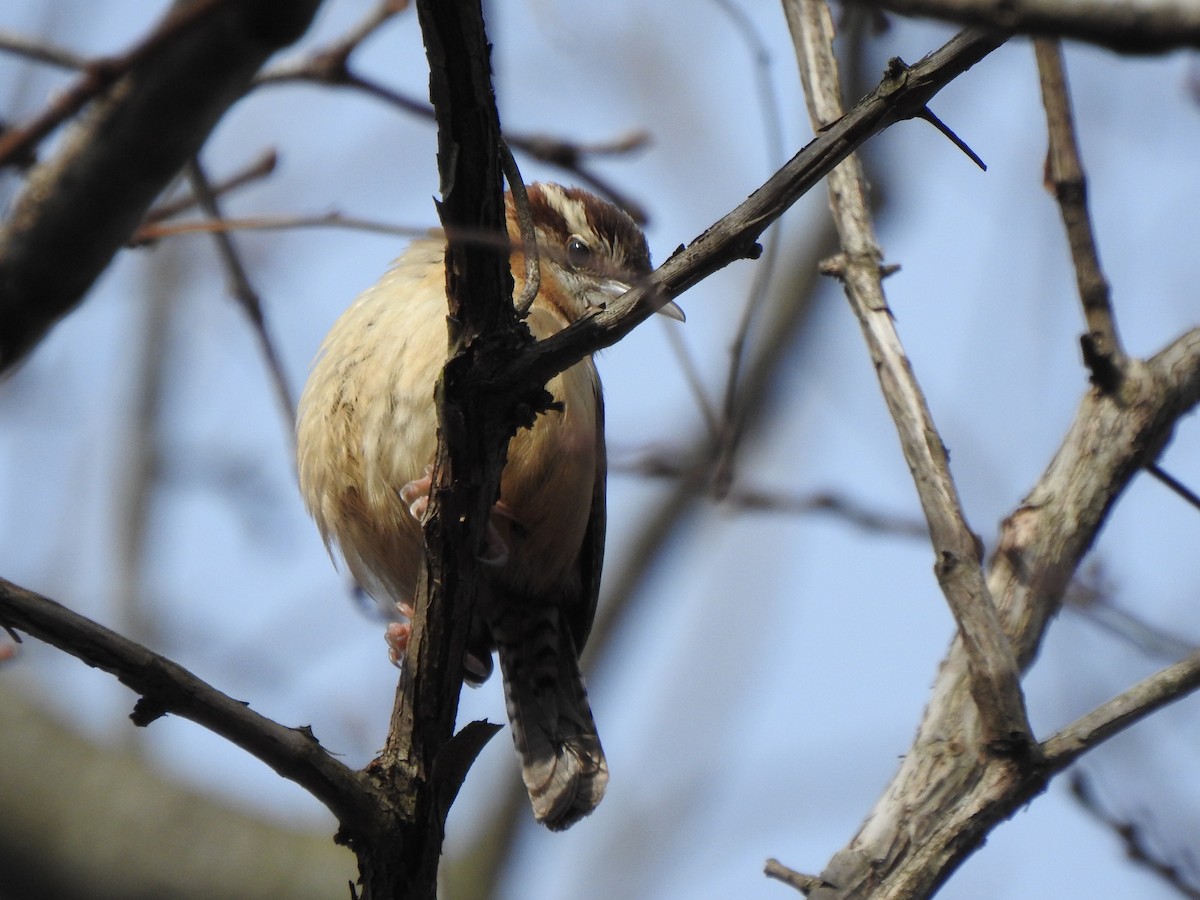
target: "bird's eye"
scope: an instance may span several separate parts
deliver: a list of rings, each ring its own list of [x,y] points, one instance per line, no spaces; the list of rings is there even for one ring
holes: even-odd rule
[[[591,249],[579,236],[572,236],[567,242],[566,247],[567,261],[574,268],[582,268],[588,266],[592,261],[593,254]]]

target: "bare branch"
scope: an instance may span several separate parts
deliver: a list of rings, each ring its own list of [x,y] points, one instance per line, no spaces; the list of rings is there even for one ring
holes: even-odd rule
[[[351,68],[350,58],[361,42],[383,22],[382,11],[367,17],[360,26],[330,46],[299,60],[288,61],[271,67],[256,79],[255,85],[260,86],[298,81],[307,81],[358,90],[405,112],[432,121],[435,116],[433,107],[424,101],[415,99],[362,75]],[[509,146],[528,154],[538,160],[558,167],[574,175],[576,179],[623,208],[639,223],[644,224],[648,218],[642,206],[585,165],[588,156],[629,153],[642,148],[649,141],[646,132],[636,131],[602,143],[583,144],[545,135],[505,134]],[[382,7],[403,6],[391,0],[383,0]]]
[[[1090,749],[1119,733],[1159,709],[1186,696],[1200,686],[1200,655],[1194,655],[1147,678],[1065,728],[1044,742],[1043,749],[1046,767],[1053,772],[1065,768]]]
[[[284,230],[318,228],[341,228],[409,238],[426,236],[431,232],[428,227],[393,224],[350,216],[335,211],[317,215],[285,215],[211,219],[142,225],[129,240],[130,246],[142,246],[160,239],[180,236],[223,232]]]
[[[677,362],[685,381],[708,430],[710,437],[714,439],[721,433],[721,426],[716,412],[704,386],[699,367],[689,349],[684,337],[672,322],[663,322],[661,326],[669,347]]]
[[[47,332],[54,322],[73,308],[144,217],[152,201],[196,152],[225,110],[242,95],[255,71],[271,53],[299,37],[311,20],[320,1],[248,0],[236,2],[201,0],[181,8],[207,11],[193,16],[187,28],[178,27],[181,6],[176,5],[150,40],[155,51],[136,54],[126,73],[105,96],[94,101],[79,127],[68,137],[52,159],[35,167],[0,232],[0,371],[13,365]]]
[[[1153,624],[1116,604],[1112,587],[1106,583],[1103,567],[1094,559],[1071,583],[1063,601],[1066,608],[1127,643],[1146,656],[1173,662],[1200,652],[1200,646],[1177,629],[1171,630]],[[1156,467],[1149,466],[1147,472]]]
[[[966,30],[911,67],[894,58],[878,87],[822,132],[742,203],[658,268],[643,285],[639,285],[591,317],[584,318],[534,346],[531,352],[496,374],[496,389],[531,379],[543,383],[588,354],[613,344],[661,307],[714,272],[739,259],[757,258],[761,250],[756,242],[766,228],[862,143],[896,122],[918,116],[936,92],[1005,42],[1004,34]]]
[[[1054,190],[1065,226],[1088,332],[1081,340],[1085,362],[1091,370],[1093,383],[1111,393],[1119,390],[1126,362],[1109,297],[1109,285],[1102,272],[1087,203],[1087,183],[1079,153],[1061,49],[1057,41],[1038,37],[1034,43],[1048,128],[1047,182]]]
[[[85,63],[83,77],[57,96],[52,104],[30,123],[9,130],[0,135],[0,168],[16,159],[29,156],[37,144],[56,128],[76,113],[88,102],[107,90],[113,83],[162,50],[180,35],[198,24],[218,10],[227,0],[198,0],[190,5],[174,9],[156,30],[135,47],[120,57],[94,60]],[[65,64],[68,58],[58,52],[52,57],[59,66]]]
[[[111,674],[142,697],[132,716],[136,724],[145,725],[167,713],[194,721],[260,759],[280,775],[304,787],[329,808],[349,830],[364,829],[378,816],[369,781],[325,752],[307,728],[288,728],[268,719],[208,685],[177,664],[77,614],[51,600],[0,578],[0,624],[29,634]]]
[[[65,48],[53,45],[45,41],[33,39],[0,29],[0,51],[64,69],[73,70],[83,69],[88,63],[88,59]]]
[[[278,163],[278,155],[274,149],[268,149],[241,169],[211,185],[211,189],[214,195],[223,196],[245,185],[267,177],[275,171]],[[160,222],[174,217],[196,206],[198,201],[194,195],[187,195],[155,205],[146,215],[145,224]]]
[[[1095,389],[1088,392],[1060,449],[1032,491],[1004,523],[997,549],[989,564],[988,585],[1002,615],[1022,670],[1031,664],[1048,623],[1058,611],[1072,576],[1119,495],[1139,471],[1160,453],[1179,417],[1200,403],[1200,331],[1186,333],[1149,361],[1131,360],[1121,402]],[[970,693],[965,649],[957,639],[940,667],[928,707],[912,747],[904,754],[899,770],[851,843],[834,857],[821,876],[838,892],[813,891],[814,900],[861,898],[909,898],[929,896],[986,837],[990,830],[1043,790],[1051,772],[1043,767],[1021,767],[1003,759],[978,755],[947,736],[973,733],[976,711]],[[1069,752],[1069,747],[1057,742],[1048,748],[1057,755]],[[1125,712],[1111,708],[1105,721],[1118,721]],[[1191,687],[1178,669],[1180,691]],[[1089,723],[1099,730],[1105,722]]]
[[[986,585],[976,536],[968,527],[949,468],[948,457],[898,335],[882,288],[881,253],[871,224],[861,167],[851,155],[829,175],[830,201],[844,251],[838,264],[846,294],[861,326],[924,511],[937,558],[935,570],[967,651],[973,695],[979,708],[985,744],[1000,752],[1023,754],[1032,741],[1015,659]],[[822,0],[789,0],[783,4],[793,36],[814,129],[823,129],[842,116],[840,81],[832,49],[833,29],[831,15]]]
[[[316,81],[328,84],[346,84],[349,74],[348,61],[359,47],[395,15],[407,8],[407,0],[379,0],[363,17],[360,21],[329,44],[312,51],[301,57],[274,63],[259,74],[254,80],[254,86],[291,81]],[[417,101],[410,101],[414,107],[421,107],[425,114],[432,118],[432,108]]]
[[[741,370],[751,329],[766,298],[767,289],[774,271],[780,243],[780,232],[777,227],[768,232],[759,265],[755,271],[741,315],[730,346],[730,356],[721,406],[718,453],[713,480],[714,491],[719,496],[729,488],[735,476],[735,462],[744,426],[744,417],[738,414]],[[722,9],[754,53],[756,88],[763,119],[769,166],[778,167],[784,159],[785,147],[781,124],[782,114],[771,75],[769,49],[747,15],[735,4],[718,0],[718,8]]]
[[[960,24],[1085,41],[1132,54],[1161,53],[1176,49],[1200,47],[1200,7],[1188,0],[1007,0],[1003,4],[987,0],[868,0],[869,5],[876,5],[902,14],[946,19]]]
[[[1172,476],[1156,464],[1147,467],[1147,472],[1196,509],[1200,509],[1200,496],[1177,479]]]
[[[832,491],[820,491],[800,494],[775,487],[758,487],[742,484],[720,492],[719,498],[722,505],[736,510],[797,515],[815,513],[828,514],[862,530],[913,538],[929,539],[928,526],[919,519],[886,514],[875,510],[843,494]],[[686,464],[686,454],[663,452],[627,461],[610,461],[609,470],[612,474],[620,473],[656,478],[689,479],[693,467]]]

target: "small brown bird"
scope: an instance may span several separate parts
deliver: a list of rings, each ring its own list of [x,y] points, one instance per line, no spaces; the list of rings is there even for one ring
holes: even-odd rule
[[[498,649],[512,733],[536,819],[554,830],[564,829],[592,811],[604,795],[609,774],[578,663],[596,608],[604,545],[606,468],[601,387],[590,356],[548,382],[558,406],[512,437],[489,533],[488,586],[475,617],[466,665],[469,680],[482,681],[490,674],[492,647]],[[421,516],[428,501],[428,470],[436,451],[436,415],[432,393],[448,352],[443,237],[415,240],[380,282],[360,296],[334,326],[324,342],[301,399],[298,420],[298,462],[302,494],[328,546],[337,545],[355,579],[373,596],[409,615],[422,557]],[[534,338],[543,339],[621,294],[651,270],[645,237],[632,219],[616,207],[584,191],[547,183],[531,185],[527,191],[539,249],[540,286],[526,320]],[[505,203],[516,297],[524,287],[525,263],[512,195]],[[389,628],[394,660],[407,643],[408,625]],[[662,310],[682,319],[673,303]]]

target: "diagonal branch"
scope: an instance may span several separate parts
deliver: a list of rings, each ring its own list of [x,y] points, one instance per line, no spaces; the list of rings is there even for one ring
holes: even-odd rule
[[[1028,668],[1077,568],[1116,501],[1134,476],[1161,452],[1179,418],[1200,403],[1200,331],[1186,333],[1149,361],[1131,360],[1121,402],[1095,388],[1086,394],[1060,449],[1028,496],[1003,524],[998,547],[988,567],[988,586],[1011,636],[1021,670]],[[909,898],[929,896],[984,841],[991,830],[1043,790],[1052,772],[1044,767],[1018,767],[974,754],[952,736],[972,733],[977,712],[970,694],[965,649],[957,639],[942,663],[914,743],[853,841],[836,855],[820,876],[837,891],[816,890],[811,898]],[[1093,729],[1097,739],[1129,712],[1116,706],[1082,729]],[[1070,752],[1065,738],[1045,748],[1054,756]],[[1192,687],[1189,676],[1179,678],[1166,689],[1184,692]]]
[[[1101,268],[1087,201],[1087,182],[1080,157],[1060,44],[1052,38],[1036,38],[1034,44],[1048,128],[1049,142],[1046,171],[1047,183],[1054,191],[1065,227],[1088,331],[1081,339],[1084,360],[1091,371],[1093,382],[1103,390],[1114,392],[1119,390],[1127,358],[1122,349],[1110,300],[1110,290]]]
[[[1123,819],[1105,810],[1102,806],[1092,782],[1080,772],[1073,772],[1070,778],[1070,788],[1073,795],[1085,810],[1113,832],[1124,847],[1126,858],[1158,877],[1181,896],[1190,900],[1200,900],[1200,887],[1196,887],[1196,868],[1194,858],[1189,854],[1185,854],[1182,862],[1174,862],[1163,856],[1148,834],[1147,823]]]
[[[0,372],[12,366],[43,337],[57,320],[74,308],[144,217],[152,202],[197,151],[226,110],[244,93],[258,67],[276,50],[296,40],[309,25],[321,0],[241,0],[235,3],[194,0],[174,6],[157,34],[166,33],[151,53],[137,56],[120,79],[92,104],[52,158],[35,167],[0,231]],[[172,25],[187,9],[210,9],[183,28]]]
[[[1005,34],[967,29],[911,67],[893,58],[879,85],[822,132],[738,206],[660,266],[646,281],[596,313],[537,343],[531,352],[497,370],[493,388],[500,391],[529,379],[544,383],[588,354],[617,342],[662,305],[736,260],[757,257],[760,251],[757,241],[766,228],[864,142],[897,122],[919,116],[932,97],[950,82],[1004,43]]]
[[[260,759],[280,775],[304,787],[333,812],[348,832],[365,831],[378,815],[368,780],[327,753],[307,728],[288,728],[268,719],[208,685],[181,666],[77,614],[47,598],[0,578],[0,625],[27,633],[111,674],[142,697],[130,718],[142,726],[167,713],[194,721]]]
[[[979,710],[985,745],[1002,752],[1024,753],[1032,743],[1016,662],[984,579],[978,541],[967,524],[950,470],[947,454],[898,335],[882,286],[882,254],[871,224],[862,170],[855,156],[850,156],[829,175],[830,203],[844,249],[831,270],[842,280],[848,300],[860,323],[924,511],[937,558],[935,572],[953,613],[968,657],[972,693]],[[828,8],[822,0],[787,0],[784,5],[795,44],[813,127],[821,129],[841,116],[840,80],[832,48],[833,24]]]
[[[1200,687],[1200,654],[1196,654],[1150,676],[1068,726],[1044,742],[1043,747],[1046,765],[1052,772],[1064,769],[1085,753],[1099,744],[1135,724],[1159,709],[1186,696]]]

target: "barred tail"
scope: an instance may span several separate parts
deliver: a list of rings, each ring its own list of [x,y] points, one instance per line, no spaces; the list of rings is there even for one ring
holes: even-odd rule
[[[491,625],[498,649],[509,719],[525,782],[536,819],[552,830],[564,830],[592,812],[604,795],[608,779],[608,769],[589,704],[577,654],[569,629],[562,623],[556,605],[525,598],[511,598]]]

